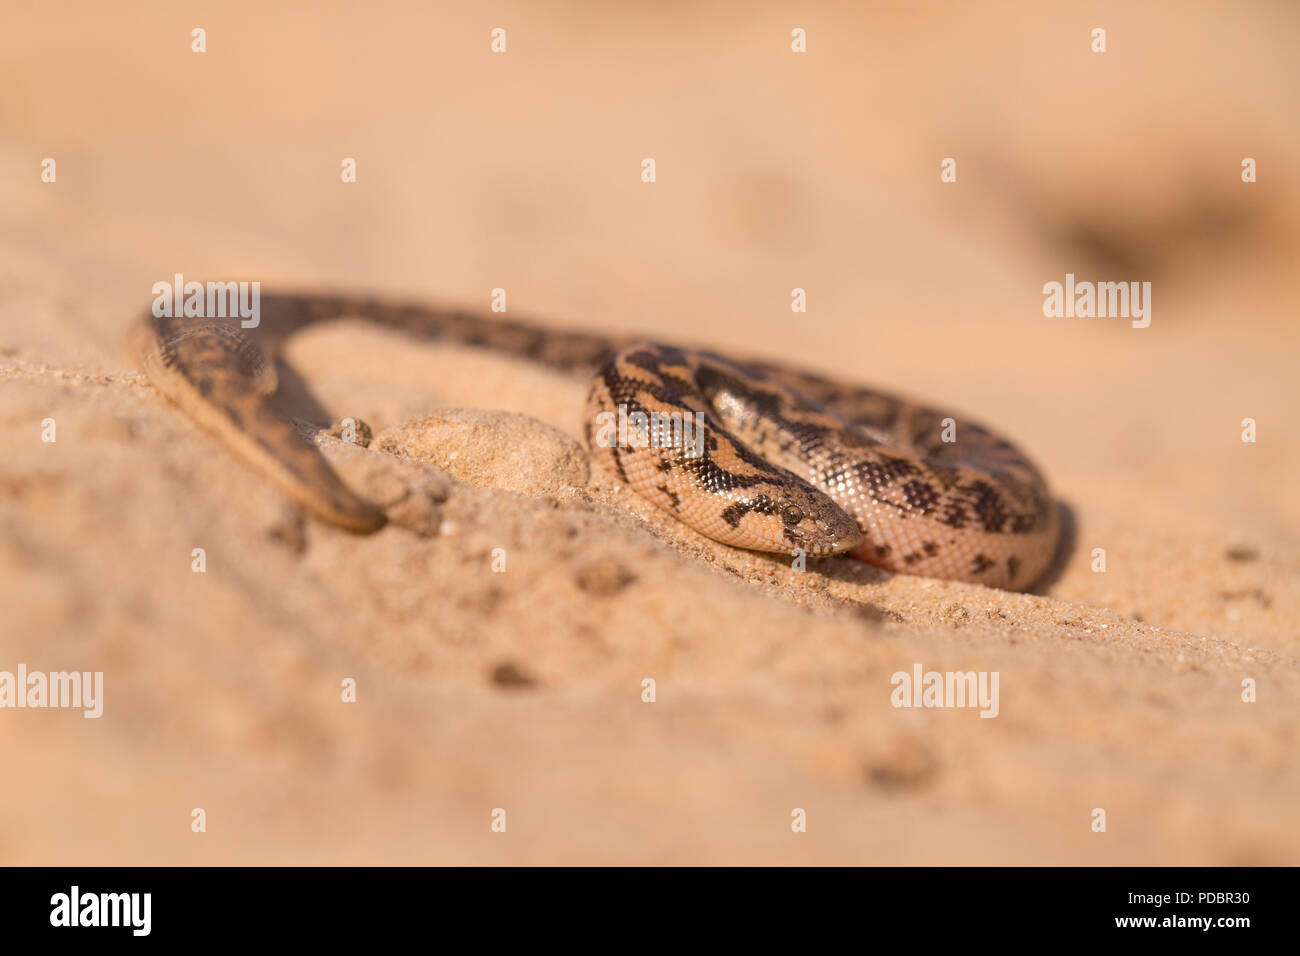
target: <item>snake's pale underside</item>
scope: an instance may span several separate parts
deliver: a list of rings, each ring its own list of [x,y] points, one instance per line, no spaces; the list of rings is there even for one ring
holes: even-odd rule
[[[581,427],[593,460],[639,494],[705,536],[739,548],[815,557],[845,554],[892,571],[1024,590],[1035,582],[1053,559],[1058,537],[1056,510],[1042,475],[1015,446],[987,429],[954,415],[797,370],[635,339],[619,339],[413,305],[335,296],[262,295],[258,328],[245,330],[237,319],[155,317],[150,311],[136,328],[131,347],[154,387],[317,518],[362,534],[384,526],[385,512],[346,487],[314,446],[273,410],[269,397],[277,387],[273,359],[287,336],[307,324],[333,318],[360,318],[421,338],[478,346],[524,358],[592,380]],[[617,432],[599,425],[616,419],[641,426]],[[693,435],[681,423],[703,423]]]

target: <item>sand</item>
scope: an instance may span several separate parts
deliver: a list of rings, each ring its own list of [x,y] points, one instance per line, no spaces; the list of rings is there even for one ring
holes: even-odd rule
[[[0,42],[0,609],[0,670],[103,672],[103,717],[68,709],[0,709],[0,863],[1293,864],[1300,861],[1300,529],[1295,263],[1300,259],[1300,74],[1286,40],[1297,15],[1279,5],[1245,19],[1168,4],[1141,11],[1001,4],[979,12],[943,7],[871,18],[826,3],[792,16],[779,5],[613,11],[602,4],[503,4],[490,15],[413,5],[387,22],[342,3],[277,14],[243,2],[203,15],[157,2],[129,19],[86,3],[25,9]],[[732,549],[695,535],[591,466],[579,442],[584,381],[470,348],[417,344],[350,320],[319,326],[291,340],[286,359],[332,418],[363,418],[375,435],[366,449],[313,432],[346,481],[391,508],[392,526],[363,538],[306,519],[156,393],[121,350],[128,325],[175,272],[294,289],[357,289],[487,310],[493,288],[507,289],[509,316],[761,354],[942,403],[1005,430],[1045,467],[1070,527],[1057,567],[1033,594],[890,574],[845,559],[807,565]],[[1066,276],[1154,283],[1150,328],[1119,318],[1044,318],[1042,285]],[[893,707],[893,674],[921,671],[998,673],[998,709]],[[1096,19],[1109,31],[1108,53],[1087,50]],[[508,53],[490,55],[488,30],[508,28]],[[809,53],[790,53],[791,27],[808,29]],[[190,53],[192,27],[208,29],[208,53]],[[358,159],[358,182],[338,181],[344,156]],[[938,181],[945,156],[958,158],[958,182]],[[792,288],[807,289],[808,313],[790,312]],[[1240,181],[1244,156],[1258,160],[1259,182]],[[657,159],[657,182],[640,182],[643,157]],[[57,159],[57,182],[40,182],[45,156]]]

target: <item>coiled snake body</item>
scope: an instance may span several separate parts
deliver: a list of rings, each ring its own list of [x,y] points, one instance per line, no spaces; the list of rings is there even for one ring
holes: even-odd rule
[[[375,531],[385,523],[384,512],[346,488],[315,448],[272,410],[267,396],[277,388],[272,357],[288,334],[312,322],[339,317],[362,318],[415,336],[490,348],[566,371],[593,375],[582,429],[594,461],[651,501],[709,538],[742,548],[821,557],[846,553],[887,570],[1020,589],[1033,585],[1053,558],[1058,534],[1055,508],[1042,475],[1013,445],[976,424],[863,387],[853,387],[768,363],[734,361],[712,353],[532,325],[360,298],[262,295],[257,330],[243,330],[235,319],[144,317],[136,328],[131,347],[152,383],[191,417],[318,518],[357,532]],[[617,420],[633,428],[602,427]]]

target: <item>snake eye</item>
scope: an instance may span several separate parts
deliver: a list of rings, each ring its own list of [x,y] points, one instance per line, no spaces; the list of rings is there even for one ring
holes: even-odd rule
[[[797,506],[793,505],[789,505],[782,511],[782,519],[785,525],[789,527],[797,526],[803,520],[804,515],[801,509]]]

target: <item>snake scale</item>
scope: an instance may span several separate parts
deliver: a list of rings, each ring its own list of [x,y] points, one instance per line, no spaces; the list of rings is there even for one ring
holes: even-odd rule
[[[317,518],[356,532],[374,532],[386,522],[383,510],[348,490],[314,447],[272,409],[269,397],[278,385],[273,359],[289,334],[313,322],[342,317],[360,318],[420,338],[488,348],[592,379],[582,430],[594,461],[646,498],[705,536],[738,548],[822,557],[844,553],[891,571],[1025,590],[1042,574],[1054,556],[1059,531],[1055,507],[1041,473],[1012,444],[977,424],[864,387],[849,386],[773,363],[735,361],[713,353],[650,342],[540,327],[510,320],[364,298],[323,295],[262,295],[258,328],[243,330],[237,320],[157,317],[150,312],[136,325],[130,348],[152,384],[188,415]],[[618,431],[597,425],[617,419],[635,426]],[[692,436],[681,421],[703,424]]]

